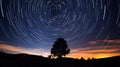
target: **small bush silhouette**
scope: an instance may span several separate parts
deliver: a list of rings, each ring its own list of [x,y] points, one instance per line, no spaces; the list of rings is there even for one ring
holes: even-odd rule
[[[51,49],[51,53],[54,57],[61,58],[63,57],[61,56],[65,56],[70,53],[70,49],[68,47],[66,40],[65,40],[62,38],[58,38],[53,45],[53,48]]]

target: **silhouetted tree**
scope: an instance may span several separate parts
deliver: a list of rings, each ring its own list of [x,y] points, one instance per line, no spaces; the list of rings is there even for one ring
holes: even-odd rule
[[[62,38],[58,38],[53,45],[53,48],[51,49],[51,53],[53,56],[57,56],[57,58],[62,58],[62,56],[65,56],[70,53],[70,49],[69,49],[66,41]]]
[[[0,54],[5,54],[5,52],[1,51],[0,50]]]
[[[80,59],[80,60],[84,61],[85,60],[82,56]]]

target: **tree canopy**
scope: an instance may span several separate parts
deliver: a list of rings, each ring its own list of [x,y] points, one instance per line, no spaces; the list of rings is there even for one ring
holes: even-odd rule
[[[62,38],[58,38],[53,45],[53,47],[51,49],[51,53],[53,56],[57,56],[57,58],[62,58],[62,56],[65,56],[70,53],[70,49],[68,47],[66,40],[65,40]]]

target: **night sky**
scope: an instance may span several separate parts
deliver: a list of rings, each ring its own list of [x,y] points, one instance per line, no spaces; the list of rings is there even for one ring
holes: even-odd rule
[[[99,58],[120,55],[120,4],[120,0],[0,0],[0,50],[11,53],[26,53],[39,55],[48,56],[51,48],[54,43],[56,39],[60,37],[65,39],[67,41],[68,45],[71,50],[71,55],[70,53],[68,57],[79,58],[82,56],[86,58],[91,57]]]

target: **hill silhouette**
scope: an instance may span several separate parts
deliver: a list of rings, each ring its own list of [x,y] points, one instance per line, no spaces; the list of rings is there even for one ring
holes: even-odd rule
[[[120,56],[112,57],[108,58],[96,59],[87,60],[81,59],[65,58],[52,59],[45,57],[33,55],[25,54],[12,54],[4,53],[0,52],[0,67],[120,67]]]

